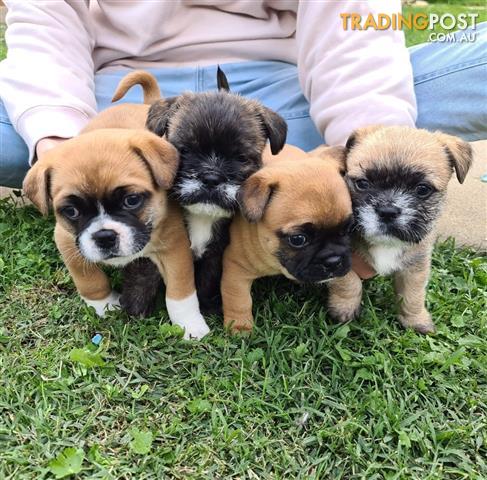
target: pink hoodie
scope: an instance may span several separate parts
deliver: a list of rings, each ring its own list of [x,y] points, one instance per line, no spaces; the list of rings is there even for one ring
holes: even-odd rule
[[[217,0],[212,2],[201,0],[131,1],[123,0],[6,0],[8,57],[0,66],[0,94],[13,125],[26,142],[32,159],[36,143],[42,138],[50,136],[69,137],[76,135],[95,113],[94,74],[105,69],[118,68],[172,67],[256,60],[279,60],[297,64],[302,88],[311,106],[311,117],[330,144],[343,143],[354,128],[375,123],[414,125],[416,110],[411,67],[402,31],[352,31],[343,29],[341,13],[369,14],[400,12],[400,0],[305,0]]]

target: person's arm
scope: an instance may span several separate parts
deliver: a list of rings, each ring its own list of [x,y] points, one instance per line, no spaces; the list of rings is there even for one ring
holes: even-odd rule
[[[401,13],[401,4],[399,0],[385,0],[355,1],[343,0],[339,1],[312,1],[299,3],[297,18],[298,67],[301,86],[310,104],[310,111],[312,118],[328,144],[344,144],[352,130],[372,124],[401,125],[414,126],[416,118],[416,103],[414,93],[412,71],[403,32],[390,29],[380,31],[372,29],[356,31],[350,29],[343,29],[342,13],[359,13],[365,19],[370,12],[377,18],[378,13]]]
[[[8,48],[7,59],[0,64],[0,95],[14,127],[24,140],[29,148],[29,161],[35,156],[35,148],[40,139],[45,139],[39,146],[40,154],[53,143],[49,137],[69,138],[77,134],[96,112],[96,103],[94,91],[94,66],[92,56],[94,41],[88,18],[88,2],[84,0],[48,1],[8,0],[6,41]]]

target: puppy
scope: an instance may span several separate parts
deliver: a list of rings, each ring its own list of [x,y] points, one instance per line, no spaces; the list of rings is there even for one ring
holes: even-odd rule
[[[454,169],[459,182],[463,182],[472,162],[472,152],[469,144],[455,137],[438,132],[434,133],[407,127],[389,127],[373,126],[357,130],[347,141],[346,179],[351,192],[355,220],[353,240],[353,249],[381,275],[393,274],[397,296],[400,300],[399,322],[405,327],[412,328],[422,333],[434,332],[435,326],[425,306],[425,290],[430,272],[431,254],[435,237],[435,226],[445,199],[448,183]],[[361,301],[362,281],[352,270],[345,277],[334,280],[330,285],[329,306],[330,313],[341,322],[349,321],[358,315]]]
[[[199,311],[195,290],[192,257],[181,211],[174,201],[168,200],[166,192],[173,182],[178,166],[178,153],[168,142],[145,130],[101,129],[68,140],[50,151],[30,169],[22,186],[28,198],[46,215],[51,204],[56,215],[55,242],[82,298],[101,315],[108,309],[118,305],[118,295],[112,291],[108,278],[100,269],[101,265],[122,266],[139,257],[148,257],[157,265],[166,283],[166,306],[171,321],[185,329],[185,338],[202,338],[209,330]]]
[[[230,242],[224,254],[222,283],[221,288],[223,301],[224,325],[233,332],[248,332],[252,330],[253,324],[251,290],[252,282],[259,277],[282,274],[288,278],[303,283],[323,283],[346,274],[351,269],[351,250],[349,232],[352,222],[352,206],[349,192],[343,177],[344,147],[331,147],[321,154],[325,158],[306,156],[299,159],[272,161],[250,177],[244,184],[238,194],[242,214],[235,217],[230,228]]]
[[[196,286],[202,310],[210,313],[219,311],[221,302],[220,291],[223,252],[228,242],[228,230],[231,219],[238,209],[237,192],[244,181],[262,166],[262,154],[268,139],[273,155],[284,147],[288,127],[281,117],[255,100],[251,100],[229,92],[228,82],[222,71],[218,69],[218,91],[201,93],[188,92],[174,98],[162,99],[152,104],[148,113],[147,128],[160,136],[164,135],[179,151],[181,162],[171,194],[183,207],[195,263]],[[158,284],[154,282],[153,265],[138,263],[126,268],[125,276],[130,287],[123,293],[123,303],[132,314],[147,315],[153,308]],[[141,81],[133,77],[117,89],[116,97],[119,98],[133,85]],[[139,292],[145,292],[144,298]]]

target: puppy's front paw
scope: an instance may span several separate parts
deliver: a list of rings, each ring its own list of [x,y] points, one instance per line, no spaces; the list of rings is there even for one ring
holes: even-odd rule
[[[82,297],[86,304],[94,308],[97,314],[101,317],[105,316],[106,311],[114,310],[120,307],[120,294],[114,291],[112,291],[106,298],[98,300],[91,300],[85,297]]]
[[[411,328],[422,334],[431,334],[436,332],[436,328],[431,318],[430,313],[426,310],[425,310],[419,314],[413,315],[399,314],[399,320],[402,326],[406,328]]]
[[[361,309],[361,297],[355,298],[346,298],[330,292],[328,302],[328,312],[333,319],[341,323],[346,323],[353,320],[359,316]]]
[[[206,336],[210,331],[210,329],[201,315],[198,317],[181,322],[176,324],[184,329],[184,333],[183,338],[187,340],[199,340]]]
[[[233,335],[239,335],[248,336],[252,333],[253,325],[253,319],[252,318],[245,320],[225,320],[224,325],[225,329]]]
[[[194,339],[198,340],[202,338],[210,332],[209,328],[199,310],[198,301],[196,293],[194,293],[187,298],[180,300],[175,300],[166,298],[166,306],[170,320],[174,325],[178,325],[184,329],[184,339]]]
[[[156,304],[156,297],[149,298],[128,294],[127,292],[123,292],[120,298],[120,303],[122,308],[132,317],[144,318],[149,316],[154,313]]]

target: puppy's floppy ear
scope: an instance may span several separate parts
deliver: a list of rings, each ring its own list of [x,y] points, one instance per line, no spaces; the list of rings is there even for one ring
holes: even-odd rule
[[[171,97],[171,98],[159,100],[153,103],[149,109],[146,124],[146,128],[157,135],[161,137],[166,133],[171,116],[174,114],[178,107],[178,102],[177,104],[178,97]]]
[[[281,116],[267,107],[261,106],[259,113],[265,133],[270,142],[271,151],[274,156],[281,151],[285,143],[287,135],[287,123]]]
[[[346,173],[346,160],[347,148],[342,146],[331,146],[323,145],[309,152],[309,156],[316,156],[328,161],[331,161],[335,163],[340,174],[343,175]]]
[[[169,189],[173,184],[179,164],[179,157],[176,149],[167,141],[147,131],[141,131],[135,133],[130,140],[130,146],[134,153],[137,155],[148,171],[153,181],[154,187],[159,187],[165,190]]]
[[[449,159],[456,173],[459,183],[463,183],[473,161],[473,154],[472,149],[469,143],[464,141],[457,137],[440,132],[435,132],[434,134],[438,140],[442,143]]]
[[[23,182],[23,186],[22,187],[26,196],[39,210],[45,217],[48,213],[51,200],[51,192],[50,194],[52,168],[46,160],[41,161],[37,161],[28,172]]]
[[[271,198],[272,192],[277,186],[276,182],[272,182],[262,171],[258,171],[250,176],[239,189],[237,196],[237,200],[240,206],[241,211],[244,217],[250,222],[255,223],[262,219],[266,208]]]
[[[349,137],[346,143],[345,147],[347,151],[350,151],[354,146],[362,141],[366,137],[372,133],[384,127],[380,125],[372,125],[365,127],[359,128],[353,131]]]
[[[217,71],[217,87],[219,91],[223,90],[229,92],[230,92],[230,89],[228,81],[226,76],[222,70],[221,69],[219,65],[218,64]]]
[[[346,157],[347,151],[346,147],[340,146],[334,146],[323,149],[322,158],[326,159],[335,163],[340,174],[345,175],[347,167],[346,162]]]

